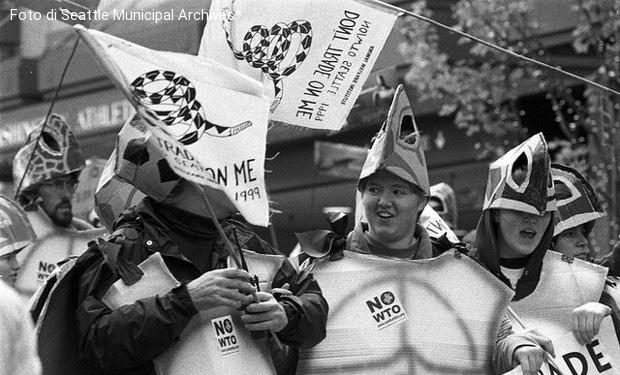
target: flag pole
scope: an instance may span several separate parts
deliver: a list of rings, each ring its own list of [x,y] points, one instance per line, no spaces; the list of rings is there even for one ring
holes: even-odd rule
[[[376,7],[388,9],[392,11],[407,15],[431,24],[455,34],[465,37],[473,41],[495,50],[509,55],[512,57],[523,60],[528,62],[570,77],[615,95],[620,96],[620,92],[575,74],[565,71],[558,67],[553,66],[517,53],[484,40],[467,33],[446,25],[442,23],[416,13],[401,8],[394,5],[382,2],[378,0],[365,0],[364,2],[372,3]]]
[[[215,225],[218,232],[225,242],[225,246],[229,254],[233,259],[237,268],[243,269],[241,261],[237,256],[234,251],[232,244],[226,235],[210,203],[205,191],[201,189],[201,197],[205,206],[209,212],[211,219]],[[281,351],[282,345],[279,339],[276,334],[273,330],[267,330],[272,338],[274,346]],[[256,303],[260,302],[260,301],[255,290],[252,295]],[[240,253],[243,250],[239,249]]]
[[[524,323],[521,319],[510,306],[509,307],[508,305],[507,310],[514,319],[524,330],[527,329]],[[545,356],[548,362],[555,367],[555,369],[561,374],[559,375],[564,375],[559,368],[559,367],[555,362],[552,356],[546,351],[543,352],[545,352]]]
[[[25,178],[32,163],[32,161],[36,152],[41,138],[42,138],[44,131],[57,99],[69,66],[73,58],[79,43],[79,38],[77,38],[75,42],[69,57],[61,75],[60,79],[55,91],[54,96],[49,107],[42,125],[41,130],[34,144],[34,146],[27,163],[25,168],[24,173],[21,177],[19,182],[15,190],[15,194],[14,199],[18,200],[18,195],[23,184]]]
[[[243,269],[242,263],[241,261],[235,252],[231,242],[226,235],[206,195],[206,192],[201,188],[201,193],[200,195],[203,201],[204,206],[206,207],[211,218],[216,227],[217,231],[224,241],[226,249],[234,261],[237,268]]]

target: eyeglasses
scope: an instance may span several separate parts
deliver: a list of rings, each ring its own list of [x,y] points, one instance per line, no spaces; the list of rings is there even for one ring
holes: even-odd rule
[[[49,181],[45,181],[40,183],[39,185],[55,189],[57,190],[66,189],[70,191],[75,191],[78,185],[79,181],[75,179],[55,179],[57,180]]]

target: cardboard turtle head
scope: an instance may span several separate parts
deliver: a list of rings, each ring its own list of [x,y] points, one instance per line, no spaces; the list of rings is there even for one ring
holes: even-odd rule
[[[187,181],[176,174],[166,159],[162,151],[155,135],[151,134],[143,118],[136,114],[128,120],[119,133],[115,150],[106,166],[107,172],[105,181],[100,181],[96,195],[96,200],[100,216],[107,227],[126,208],[140,199],[140,195],[125,185],[130,184],[144,194],[159,202],[176,206],[181,209],[200,215],[208,215],[204,210],[202,194],[208,199],[214,210],[217,218],[222,218],[238,211],[223,191],[206,186]],[[113,164],[114,175],[108,171]]]
[[[115,174],[158,202],[162,201],[169,195],[181,179],[171,168],[157,144],[157,140],[148,130],[144,120],[136,114],[125,123],[118,135],[116,147],[113,154],[115,161]]]
[[[362,188],[363,180],[380,170],[385,170],[416,186],[428,197],[430,193],[428,174],[419,130],[414,118],[410,103],[402,85],[399,85],[396,90],[393,101],[386,120],[376,137],[365,161],[358,183],[358,189]]]
[[[557,214],[555,218],[554,236],[557,236],[564,231],[584,224],[586,229],[586,236],[590,233],[594,226],[596,220],[605,215],[593,188],[588,182],[585,177],[576,170],[567,166],[556,164],[551,164],[551,171],[553,180],[555,187],[555,194],[557,201]]]
[[[542,216],[545,212],[556,210],[555,190],[550,170],[550,159],[546,142],[542,133],[538,133],[509,151],[490,165],[484,201],[483,210],[497,208],[514,210]],[[522,182],[516,183],[514,174],[519,174],[523,177]]]
[[[4,196],[0,195],[0,257],[22,249],[27,246],[35,242],[37,238],[24,210],[15,202]]]
[[[13,169],[13,177],[16,184],[20,184],[17,196],[23,206],[29,204],[23,193],[35,187],[42,182],[57,177],[72,174],[78,175],[85,166],[85,160],[76,138],[63,117],[56,114],[51,114],[46,123],[42,122],[29,134],[25,145],[19,149],[14,158]]]

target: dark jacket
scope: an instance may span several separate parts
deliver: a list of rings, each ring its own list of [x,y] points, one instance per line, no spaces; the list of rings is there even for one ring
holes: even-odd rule
[[[178,230],[185,231],[183,241],[194,246],[204,246],[206,256],[210,256],[205,269],[210,270],[226,267],[227,251],[213,224],[210,220],[161,205],[147,197],[135,208],[125,212],[115,224],[114,233],[103,246],[120,248],[114,272],[103,257],[81,275],[79,287],[77,317],[80,334],[80,355],[89,361],[116,374],[121,370],[129,374],[154,374],[152,360],[166,350],[179,339],[180,334],[193,316],[198,313],[193,304],[186,288],[187,283],[201,276],[199,268],[181,253],[177,244],[171,237],[176,237],[179,242]],[[324,339],[328,307],[317,283],[311,277],[298,282],[296,272],[289,262],[285,261],[272,282],[274,288],[290,282],[293,295],[279,296],[290,322],[278,335],[283,343],[296,347],[312,347]],[[111,310],[100,300],[108,288],[120,277],[131,275],[131,269],[155,252],[160,252],[169,270],[182,284],[165,295],[148,298]],[[262,254],[280,254],[238,220],[226,219],[220,223],[232,243]]]

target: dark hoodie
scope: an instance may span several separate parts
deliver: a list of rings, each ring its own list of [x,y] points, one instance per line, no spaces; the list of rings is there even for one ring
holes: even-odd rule
[[[485,210],[482,215],[477,225],[475,248],[472,253],[472,257],[480,262],[509,287],[513,287],[507,277],[502,273],[499,254],[497,234],[498,232],[498,226],[492,219],[492,214],[491,210]],[[550,246],[553,237],[554,221],[552,212],[552,216],[548,226],[539,244],[529,257],[524,271],[516,286],[513,301],[517,301],[529,295],[535,290],[540,278],[544,258],[547,250]]]

